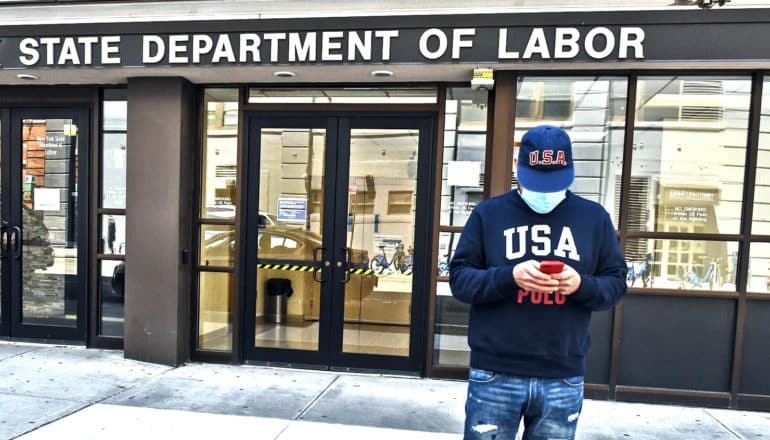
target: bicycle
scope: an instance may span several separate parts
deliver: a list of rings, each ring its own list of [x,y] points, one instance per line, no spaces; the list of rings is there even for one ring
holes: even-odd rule
[[[413,262],[412,249],[410,246],[409,254],[405,254],[403,244],[396,245],[396,250],[390,260],[388,261],[385,251],[385,245],[378,246],[382,253],[373,257],[370,262],[370,269],[379,274],[383,274],[387,270],[392,273],[396,271],[406,275],[411,275],[413,268]]]
[[[722,283],[719,266],[717,259],[713,258],[711,261],[706,272],[702,277],[698,275],[696,271],[692,269],[683,275],[680,280],[680,288],[684,288],[688,283],[690,289],[697,287],[703,287],[703,283],[708,283],[710,290],[713,290],[715,284],[719,287]]]
[[[445,254],[444,256],[443,254],[444,259],[438,263],[438,268],[437,266],[438,271],[437,275],[440,276],[445,276],[443,277],[449,276],[449,254]]]
[[[630,286],[633,287],[636,281],[641,278],[643,285],[645,288],[649,286],[652,287],[651,270],[651,265],[649,259],[649,255],[645,259],[640,262],[638,267],[636,270],[634,262],[628,265],[627,277],[627,281],[631,282]]]

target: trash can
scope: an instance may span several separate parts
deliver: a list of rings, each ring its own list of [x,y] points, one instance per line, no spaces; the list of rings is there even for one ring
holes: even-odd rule
[[[285,323],[286,321],[288,299],[293,293],[290,280],[283,278],[271,278],[266,281],[265,310],[265,321],[272,323]]]

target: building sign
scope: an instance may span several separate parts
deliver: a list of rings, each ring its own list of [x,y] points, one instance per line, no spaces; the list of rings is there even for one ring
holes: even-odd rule
[[[696,224],[709,224],[712,220],[714,210],[713,207],[719,203],[720,197],[720,190],[716,188],[676,187],[662,187],[662,203],[664,211],[664,219],[668,222],[684,222]]]
[[[663,203],[667,205],[711,206],[718,204],[720,197],[720,190],[716,188],[678,187],[663,187],[662,194]]]
[[[377,249],[382,249],[383,251],[388,253],[395,252],[399,245],[402,245],[402,235],[378,234],[374,234],[373,238],[375,251],[375,253]]]
[[[566,60],[587,57],[594,60],[615,59],[644,59],[645,30],[640,27],[596,27],[559,27],[551,29],[536,27],[525,30],[501,28],[409,29],[288,32],[254,32],[213,34],[199,33],[130,35],[52,36],[3,39],[3,67],[67,67],[90,66],[222,65],[344,62],[351,63],[409,61],[469,60],[489,51],[494,46],[496,54],[487,61],[546,59]]]
[[[307,199],[303,198],[277,198],[277,218],[279,222],[301,223],[305,223],[307,216]]]
[[[770,30],[770,11],[758,11],[742,14],[719,13],[705,16],[689,11],[638,11],[626,13],[592,13],[498,14],[414,16],[330,17],[314,19],[216,20],[201,22],[96,23],[85,25],[39,25],[23,28],[0,28],[0,69],[112,67],[225,66],[360,64],[468,63],[480,67],[493,67],[497,64],[646,61],[670,61],[769,60],[770,54],[761,43]]]
[[[709,220],[707,207],[689,206],[665,206],[665,212],[666,220],[676,222],[701,223],[706,224]]]

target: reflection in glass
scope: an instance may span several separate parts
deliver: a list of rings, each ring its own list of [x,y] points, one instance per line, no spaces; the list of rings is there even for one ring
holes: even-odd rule
[[[203,169],[201,218],[220,218],[233,219],[235,215],[235,208],[237,201],[237,140],[239,128],[238,121],[238,89],[206,89],[204,94],[206,114],[203,153],[204,164]]]
[[[770,243],[752,243],[750,251],[749,273],[747,291],[757,293],[770,293]]]
[[[205,272],[201,271],[199,277],[198,348],[205,350],[230,351],[232,347],[232,321],[230,312],[231,304],[234,299],[233,277],[232,273],[216,272]]]
[[[770,235],[770,80],[764,80],[759,138],[758,164],[756,168],[756,185],[754,193],[752,235]]]
[[[446,98],[444,140],[440,222],[443,225],[460,226],[464,225],[471,211],[483,199],[483,179],[486,144],[487,100],[488,93],[484,91],[475,91],[468,88],[448,88]]]
[[[640,231],[698,233],[739,233],[751,86],[751,77],[703,77],[671,76],[667,77],[641,77],[638,83],[630,200],[629,229]]]
[[[345,331],[343,335],[343,352],[402,356],[409,356],[412,294],[413,284],[415,205],[417,189],[417,156],[419,141],[419,131],[402,129],[351,129],[347,243],[351,264],[349,272],[350,279],[345,290]],[[397,198],[401,204],[396,211],[389,207],[393,192],[408,196]],[[368,268],[373,270],[373,274],[357,273]]]
[[[629,238],[626,247],[626,257],[628,265],[627,284],[633,287],[664,289],[686,289],[728,291],[736,291],[736,272],[738,257],[738,242],[691,240],[664,240]]]
[[[70,119],[23,120],[22,125],[22,242],[23,246],[22,269],[23,297],[22,318],[25,323],[65,326],[76,326],[79,291],[77,234],[78,230],[78,198],[75,183],[78,175],[77,162],[78,128]]]
[[[261,131],[259,183],[260,188],[258,220],[259,240],[259,252],[257,257],[261,259],[271,258],[309,260],[313,258],[311,249],[320,246],[322,226],[326,129],[295,129],[265,128]]]
[[[124,215],[101,215],[101,239],[99,243],[99,253],[106,254],[110,254],[125,255],[126,240],[125,235],[126,228],[125,224],[126,218]]]
[[[439,235],[437,276],[449,276],[449,263],[453,256],[460,238],[461,233],[455,233],[441,232]]]
[[[326,137],[326,129],[295,129],[263,128],[260,136],[259,205],[257,227],[257,258],[260,265],[257,270],[257,301],[255,346],[259,347],[307,350],[317,350],[319,342],[320,284],[313,279],[314,250],[322,247],[322,221],[324,197],[324,176]],[[275,267],[269,264],[274,260],[294,260],[296,264]]]
[[[127,137],[126,133],[103,133],[103,142],[102,149],[103,153],[102,162],[102,208],[115,209],[125,209],[126,205],[126,171]]]
[[[230,267],[234,266],[236,236],[234,226],[226,225],[202,225],[200,232],[200,266],[226,267]]]
[[[470,349],[467,342],[468,320],[470,306],[457,300],[452,296],[449,283],[445,282],[437,282],[436,313],[435,324],[433,362],[440,365],[469,366],[470,357]]]
[[[103,336],[116,337],[123,337],[124,333],[124,309],[125,263],[122,261],[110,260],[101,260],[99,263],[99,281],[100,321],[99,334]]]
[[[105,89],[103,99],[103,117],[102,128],[106,131],[127,131],[127,89],[122,89]]]
[[[625,107],[627,92],[627,79],[620,77],[521,77],[517,88],[515,132],[515,146],[519,143],[524,134],[532,127],[542,124],[556,125],[566,130],[572,141],[576,178],[570,190],[583,197],[601,203],[610,214],[614,222],[618,225],[618,213],[625,127]],[[511,188],[516,188],[518,184],[514,181]],[[518,150],[514,148],[514,159]]]
[[[312,271],[289,270],[257,268],[257,295],[255,342],[255,347],[303,350],[318,350],[319,340],[320,284],[314,280]]]

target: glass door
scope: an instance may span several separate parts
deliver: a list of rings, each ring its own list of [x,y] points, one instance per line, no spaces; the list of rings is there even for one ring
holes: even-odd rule
[[[298,117],[270,118],[251,118],[249,130],[248,173],[248,208],[243,236],[245,254],[241,259],[245,274],[246,308],[247,312],[246,325],[245,352],[248,358],[268,361],[290,363],[327,364],[329,347],[329,304],[332,271],[331,262],[333,210],[329,209],[334,193],[327,188],[333,180],[336,151],[336,121],[332,118],[308,118]]]
[[[418,371],[424,357],[421,328],[423,322],[427,258],[429,224],[432,218],[429,199],[431,194],[431,131],[433,120],[423,115],[399,116],[360,116],[341,118],[339,125],[340,132],[336,208],[335,248],[343,252],[336,257],[344,261],[343,269],[335,279],[332,361],[334,366]]]
[[[6,252],[2,263],[9,266],[10,337],[73,341],[85,341],[85,275],[87,254],[85,248],[87,208],[79,196],[78,188],[87,188],[88,177],[85,151],[89,143],[88,111],[73,109],[50,109],[46,110],[20,110],[11,112],[11,139],[10,160],[5,169],[10,177],[8,207]]]
[[[423,354],[419,330],[422,326],[427,271],[420,269],[425,263],[430,218],[430,167],[432,118],[428,117],[333,115],[309,117],[251,114],[249,135],[247,225],[243,233],[246,303],[246,357],[251,360],[319,365],[344,368],[366,368],[419,371]]]

